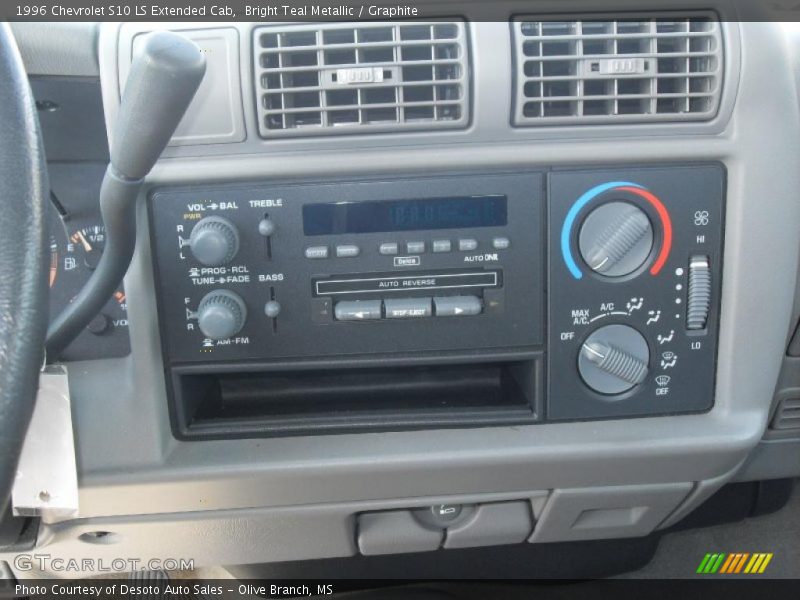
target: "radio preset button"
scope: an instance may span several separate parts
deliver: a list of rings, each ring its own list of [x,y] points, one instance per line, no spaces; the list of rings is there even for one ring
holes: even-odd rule
[[[360,254],[360,250],[359,246],[351,244],[341,245],[336,246],[336,256],[340,258],[344,258],[355,257]]]
[[[432,251],[435,253],[443,253],[450,252],[452,248],[451,241],[449,240],[434,240],[432,243]]]
[[[492,245],[494,249],[502,250],[510,248],[510,240],[506,237],[495,237],[492,241]]]
[[[407,253],[412,254],[420,254],[425,252],[425,241],[411,241],[406,243],[406,247]]]
[[[480,298],[473,296],[450,296],[446,297],[433,297],[437,317],[464,316],[471,316],[480,314],[482,311],[482,304]]]
[[[365,300],[361,301],[357,300],[355,301],[341,301],[336,303],[334,309],[334,315],[336,320],[345,321],[375,320],[382,318],[381,304],[381,300]]]
[[[394,255],[398,254],[399,250],[397,243],[382,243],[379,247],[379,253],[383,255]]]
[[[458,244],[458,249],[461,251],[473,251],[477,249],[478,245],[478,241],[473,238],[468,238],[464,239],[459,239]]]
[[[329,254],[329,250],[327,246],[313,246],[305,248],[305,257],[311,259],[323,259],[328,258]]]
[[[406,298],[402,299],[388,299],[384,300],[385,313],[387,319],[407,318],[420,318],[432,316],[432,311],[431,298]]]

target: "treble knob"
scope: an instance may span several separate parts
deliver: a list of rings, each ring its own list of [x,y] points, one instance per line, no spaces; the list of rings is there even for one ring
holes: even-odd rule
[[[621,277],[631,274],[642,266],[651,253],[654,241],[653,229],[649,218],[640,208],[626,202],[617,201],[601,205],[589,214],[582,225],[579,236],[579,249],[586,264],[596,273],[609,277]]]
[[[644,381],[648,373],[649,355],[649,347],[643,336],[635,329],[626,325],[608,325],[598,329],[587,338],[581,348],[578,363],[578,368],[583,381],[596,392],[607,395],[616,395],[624,393]]]
[[[201,219],[192,230],[189,240],[190,249],[195,258],[205,266],[221,266],[231,262],[238,252],[239,248],[239,234],[235,225],[226,218],[217,216],[211,216]]]

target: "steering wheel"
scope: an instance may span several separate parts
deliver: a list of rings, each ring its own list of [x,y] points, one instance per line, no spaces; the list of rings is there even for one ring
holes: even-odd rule
[[[25,71],[9,25],[0,22],[0,515],[4,514],[15,476],[20,453],[34,405],[40,367],[43,363],[44,341],[47,322],[47,271],[45,245],[45,213],[48,189],[43,149],[34,102]]]

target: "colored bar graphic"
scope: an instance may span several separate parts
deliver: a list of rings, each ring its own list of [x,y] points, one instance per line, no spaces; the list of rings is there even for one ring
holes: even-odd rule
[[[746,559],[750,556],[749,553],[744,553],[740,555],[740,559],[738,561],[734,571],[733,568],[731,572],[739,573],[742,569],[744,566]]]
[[[733,553],[728,555],[730,562],[727,566],[727,568],[724,564],[719,573],[727,573],[734,569],[741,555],[737,553]]]
[[[763,555],[758,553],[754,553],[750,560],[745,568],[744,573],[748,574],[753,572],[754,567],[757,569],[763,559]]]
[[[763,561],[760,565],[757,572],[762,574],[773,557],[773,553],[767,553]]]
[[[695,573],[702,574],[759,574],[764,572],[767,566],[773,557],[773,553],[706,553]]]
[[[727,554],[721,553],[715,562],[710,572],[712,573],[716,573],[719,569],[722,564],[726,555]]]
[[[710,554],[706,554],[697,569],[696,573],[703,573],[707,572],[705,570],[710,560],[712,555]]]
[[[738,555],[734,554],[730,554],[723,564],[720,570],[720,573],[726,573],[730,570],[732,565],[735,561]]]
[[[701,572],[698,568],[698,572],[709,574],[717,573],[723,563],[724,558],[725,560],[726,554],[724,553],[716,553],[714,554],[706,555],[708,558],[707,562],[704,560],[705,565]]]

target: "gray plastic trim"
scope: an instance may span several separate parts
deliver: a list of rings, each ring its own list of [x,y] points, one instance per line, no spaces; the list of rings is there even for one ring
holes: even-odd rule
[[[268,144],[270,150],[241,155],[161,160],[148,180],[149,185],[251,180],[428,172],[435,170],[707,161],[721,160],[728,169],[725,254],[716,397],[712,411],[697,415],[463,430],[423,431],[272,439],[178,442],[171,436],[161,358],[144,196],[140,200],[138,249],[125,281],[129,307],[132,356],[70,365],[79,470],[81,519],[45,526],[40,543],[63,556],[82,557],[101,548],[76,541],[79,534],[90,529],[115,529],[128,535],[132,545],[105,548],[116,555],[147,556],[157,552],[200,554],[213,564],[322,557],[352,552],[352,538],[344,535],[345,519],[358,510],[384,510],[440,502],[517,500],[529,490],[724,482],[757,445],[764,431],[790,324],[798,263],[797,224],[800,220],[796,191],[800,186],[800,123],[795,75],[800,71],[798,32],[774,23],[725,24],[726,29],[741,33],[742,73],[735,110],[727,108],[730,118],[690,128],[691,136],[681,127],[626,129],[624,139],[599,127],[581,131],[581,144],[567,134],[545,139],[507,135],[507,109],[492,115],[485,105],[509,81],[510,71],[492,70],[493,49],[477,59],[476,69],[487,74],[476,94],[476,114],[482,115],[466,134],[335,139],[300,153],[296,140]],[[106,95],[116,79],[114,39],[111,62],[106,51],[101,54]],[[507,24],[487,24],[474,27],[479,40],[508,29]],[[691,495],[679,510],[689,510],[702,499]],[[114,114],[114,94],[107,97],[108,114]]]
[[[322,558],[352,556],[358,552],[356,514],[375,511],[398,511],[441,504],[487,503],[524,500],[532,502],[536,514],[547,494],[541,490],[522,493],[426,497],[390,501],[325,504],[311,504],[303,506],[230,510],[211,510],[189,514],[158,514],[122,517],[100,517],[53,524],[43,524],[39,532],[38,546],[47,548],[51,558],[101,558],[109,564],[114,558],[129,557],[145,562],[151,559],[181,558],[194,559],[195,567],[300,560],[306,558]],[[105,531],[114,534],[100,539],[111,539],[113,543],[87,543],[81,535],[94,531]],[[0,554],[0,558],[13,562],[13,554]]]
[[[413,497],[443,488],[464,493],[527,489],[532,481],[547,488],[713,479],[736,467],[762,436],[786,336],[794,289],[784,274],[797,272],[796,222],[800,221],[800,206],[794,200],[800,177],[789,165],[800,158],[796,139],[772,115],[784,113],[793,124],[797,119],[794,61],[779,25],[759,22],[744,29],[746,43],[761,50],[748,54],[735,124],[722,135],[697,138],[689,145],[681,136],[619,142],[599,139],[583,143],[501,144],[492,147],[465,145],[443,155],[435,145],[413,151],[401,148],[379,152],[365,149],[361,154],[319,152],[313,162],[290,155],[161,161],[152,174],[151,183],[219,181],[375,173],[427,171],[433,163],[440,169],[610,162],[721,160],[727,165],[730,184],[717,395],[714,409],[702,415],[619,421],[499,428],[187,443],[175,442],[169,431],[144,205],[139,206],[139,249],[126,279],[133,355],[119,362],[86,363],[73,380],[73,395],[81,400],[76,419],[79,432],[79,463],[83,476],[82,515],[170,512],[374,498]],[[751,314],[762,314],[763,298],[770,297],[769,317],[753,320]],[[106,393],[113,380],[117,392],[111,403]],[[768,198],[771,202],[752,202],[751,198]],[[763,151],[764,140],[769,140],[770,152]],[[155,390],[144,396],[138,390]]]
[[[97,77],[99,73],[98,52],[99,24],[86,22],[14,22],[11,26],[22,56],[27,75],[55,76]]]
[[[783,439],[800,439],[800,428],[790,426],[776,427],[776,421],[779,417],[778,413],[785,401],[800,399],[800,357],[794,357],[787,354],[784,358],[778,382],[776,386],[770,413],[770,427],[765,434],[765,441]]]
[[[185,146],[167,149],[164,157],[196,157],[241,154],[284,155],[301,152],[308,157],[319,153],[354,154],[367,149],[388,151],[397,149],[418,150],[436,148],[443,153],[470,145],[488,148],[500,144],[530,143],[534,141],[550,141],[611,139],[640,140],[681,135],[716,135],[724,131],[731,117],[739,83],[741,54],[739,23],[723,21],[722,28],[725,61],[722,77],[725,83],[719,110],[710,121],[682,123],[659,123],[593,124],[589,126],[512,127],[511,111],[513,90],[512,45],[510,26],[504,22],[472,22],[467,24],[471,61],[471,121],[467,129],[415,132],[358,134],[276,139],[261,139],[258,129],[259,118],[254,100],[256,96],[251,68],[253,28],[259,24],[247,23],[227,24],[238,29],[240,41],[240,62],[246,140],[238,144]],[[102,23],[100,35],[100,61],[107,126],[111,134],[119,99],[119,68],[121,57],[127,54],[131,39],[138,33],[168,26],[164,24],[130,23],[122,24]],[[731,13],[730,3],[723,0],[709,0],[705,7],[716,10],[723,16]],[[176,31],[197,29],[197,24],[172,23],[169,28]],[[453,8],[444,3],[443,14],[452,16]],[[543,1],[542,10],[547,11],[549,4]],[[559,11],[565,11],[561,2]]]
[[[514,501],[516,502],[492,503],[479,505],[474,513],[468,520],[453,527],[447,529],[444,545],[445,549],[477,547],[520,543],[526,540],[533,529],[534,523],[531,512],[531,503],[526,501]]]
[[[264,138],[339,135],[354,133],[420,131],[464,128],[470,119],[470,61],[465,22],[459,18],[438,22],[389,23],[392,33],[392,41],[375,43],[358,41],[359,49],[353,48],[353,54],[377,48],[391,50],[394,58],[383,63],[333,61],[330,65],[326,55],[331,51],[352,49],[350,45],[324,43],[324,32],[354,29],[354,23],[274,24],[253,29],[253,79],[257,82],[254,102],[257,108],[259,134]],[[260,62],[263,56],[270,55],[281,61],[296,51],[317,52],[318,64],[311,67],[318,76],[318,85],[308,86],[310,93],[318,95],[318,105],[303,108],[302,112],[319,113],[319,124],[302,127],[290,126],[270,128],[266,122],[270,116],[280,116],[284,126],[293,108],[286,106],[287,99],[294,94],[292,86],[277,90],[263,83],[269,74],[282,76],[293,71],[290,67],[266,69]],[[384,89],[391,89],[396,101],[383,103],[379,107],[394,109],[395,121],[370,121],[366,115],[377,108],[365,103],[364,97],[374,83],[350,84],[333,78],[340,78],[341,71],[360,71],[377,69]],[[443,59],[434,57],[413,62],[414,66],[437,68],[444,65],[456,67],[457,76],[442,78],[437,75],[429,78],[431,82],[406,80],[405,72],[408,62],[402,54],[420,45],[433,49],[448,46],[457,46],[458,57]],[[358,114],[358,122],[331,124],[331,116],[343,108],[328,104],[328,94],[337,91],[358,91],[357,101],[349,108]],[[259,38],[272,33],[281,36],[292,33],[314,34],[316,40],[313,45],[266,49],[259,42]],[[430,102],[410,104],[404,93],[413,87],[431,88]],[[430,27],[430,40],[402,40],[404,29],[421,26]],[[431,117],[419,120],[405,117],[413,106],[431,109]],[[456,99],[439,99],[437,90],[442,86],[459,88],[460,96]],[[449,38],[435,37],[437,24],[455,27],[458,34]],[[357,23],[358,31],[365,31],[388,28],[385,21]],[[269,95],[280,95],[280,107],[267,109],[263,101]],[[443,118],[439,111],[446,107],[458,107],[458,118]],[[385,81],[384,72],[389,76]]]
[[[732,473],[726,473],[718,477],[697,483],[689,494],[684,500],[656,529],[665,529],[679,522],[709,498],[725,484],[730,481]]]
[[[734,478],[735,481],[757,481],[770,479],[791,478],[800,477],[800,438],[784,439],[764,440],[751,452],[741,469],[737,472]]]
[[[673,511],[692,489],[692,484],[677,484],[575,489],[558,489],[553,492],[537,524],[530,541],[536,543],[646,536]]]
[[[357,539],[360,552],[365,555],[376,555],[431,551],[438,550],[444,536],[443,530],[428,528],[422,524],[407,510],[366,513],[359,516],[357,521],[358,527]]]
[[[239,34],[234,27],[214,28],[195,24],[193,29],[185,29],[180,32],[197,45],[205,57],[206,67],[205,75],[195,96],[178,126],[170,142],[170,146],[213,144],[230,144],[244,141],[246,137],[242,107],[240,69]],[[133,33],[131,39],[120,40],[120,46],[127,50],[119,53],[119,88],[123,92],[131,64],[133,52],[145,37],[146,32],[168,29],[164,25]]]
[[[515,84],[513,119],[514,125],[521,127],[608,123],[620,123],[666,121],[673,122],[707,120],[716,114],[723,87],[724,46],[716,14],[702,11],[638,12],[619,15],[605,13],[548,15],[548,19],[576,23],[576,31],[568,36],[547,35],[539,25],[539,35],[526,35],[521,28],[524,22],[536,22],[543,17],[540,13],[517,16],[512,23],[514,46]],[[570,104],[575,112],[564,116],[547,114],[544,107],[554,101],[545,86],[560,81],[570,81],[541,72],[553,60],[574,62],[574,86],[559,96],[557,104]],[[687,70],[686,77],[661,71],[661,61],[675,57],[659,49],[659,41],[682,38],[687,42],[683,52],[696,57],[709,58],[703,70],[687,71],[691,58],[686,58]],[[617,34],[619,21],[627,17],[649,23],[647,32],[635,34],[648,44],[648,51],[631,54],[617,51],[619,42],[631,38],[631,34]],[[665,33],[658,30],[656,20],[706,20],[711,25],[707,30],[682,32],[682,36],[676,38],[674,32]],[[620,83],[633,80],[647,81],[634,94],[642,98],[639,107],[627,114],[618,110],[621,102],[632,94],[620,92]],[[558,55],[525,55],[524,48],[529,44],[540,47],[565,39],[576,43]],[[601,93],[606,107],[594,114],[585,109],[601,94],[590,95],[588,84],[593,81],[612,83]],[[633,74],[618,74],[600,73],[612,61],[641,61]],[[610,32],[601,36],[584,34],[580,21],[605,21],[613,23]],[[607,37],[613,45],[614,53],[598,55],[584,49],[590,40]],[[659,84],[665,77],[685,79],[685,89],[669,95],[659,89]],[[683,113],[679,110],[663,111],[658,103],[668,98],[685,101]],[[689,88],[690,77],[698,77],[709,85],[700,95]],[[698,52],[688,44],[703,39],[709,42],[709,50]],[[689,97],[708,100],[703,109],[691,108]],[[525,66],[534,64],[539,71],[535,77],[526,75]],[[524,111],[527,105],[538,105],[538,114],[530,115]],[[525,93],[529,83],[538,88],[538,95]],[[589,69],[589,61],[598,68],[597,74]]]

